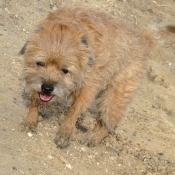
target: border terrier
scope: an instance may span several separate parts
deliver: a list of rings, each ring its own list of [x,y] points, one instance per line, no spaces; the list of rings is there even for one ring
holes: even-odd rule
[[[33,32],[29,37],[26,43],[19,53],[24,56],[24,66],[23,77],[26,85],[26,89],[31,93],[31,102],[28,114],[24,122],[26,127],[33,128],[37,127],[39,107],[41,101],[46,102],[52,101],[56,99],[59,101],[66,100],[70,106],[62,123],[56,135],[55,142],[59,147],[63,148],[67,146],[74,131],[76,122],[79,117],[86,109],[91,107],[94,103],[98,101],[97,106],[98,114],[97,119],[97,123],[93,130],[93,135],[89,141],[89,146],[95,146],[111,132],[115,128],[126,109],[133,96],[146,69],[146,64],[149,51],[152,46],[153,42],[151,35],[147,32],[137,32],[129,28],[117,19],[103,12],[79,7],[75,8],[62,7],[48,14],[46,18],[38,24]]]

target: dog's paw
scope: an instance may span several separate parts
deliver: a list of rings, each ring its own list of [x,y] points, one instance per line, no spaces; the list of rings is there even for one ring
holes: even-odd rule
[[[100,143],[96,140],[91,138],[85,138],[87,139],[80,140],[79,143],[85,146],[92,147],[94,147],[98,145]]]
[[[92,147],[96,146],[96,145],[99,143],[95,141],[97,140],[94,140],[93,136],[94,138],[94,136],[92,132],[87,132],[85,135],[84,133],[82,137],[81,135],[81,139],[78,139],[78,142],[83,145],[85,146]]]
[[[55,140],[54,141],[58,147],[63,148],[65,148],[69,146],[69,143],[72,135],[73,129],[73,128],[68,127],[64,126],[63,128],[62,126],[56,136]]]
[[[94,147],[98,145],[99,144],[99,140],[92,138],[88,140],[90,141],[87,142],[87,146],[90,147]]]
[[[35,123],[31,123],[25,120],[21,123],[20,124],[18,128],[18,130],[22,132],[26,131],[26,132],[30,131],[35,133],[36,131],[37,124]]]
[[[80,144],[85,145],[83,146],[94,147],[98,145],[100,141],[98,137],[97,137],[95,133],[91,132],[89,132],[85,134],[83,138],[80,139],[82,140],[78,140]]]

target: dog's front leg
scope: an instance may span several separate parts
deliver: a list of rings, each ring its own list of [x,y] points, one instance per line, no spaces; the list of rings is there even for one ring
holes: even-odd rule
[[[38,110],[40,102],[40,101],[37,97],[33,95],[31,98],[31,101],[28,114],[24,121],[21,124],[21,131],[28,130],[35,131],[36,127],[37,127],[39,115],[38,116],[39,108]]]
[[[80,115],[91,103],[94,100],[97,89],[88,88],[86,87],[82,88],[81,89],[79,93],[75,98],[75,100],[73,104],[69,110],[63,122],[60,127],[59,131],[56,136],[55,141],[55,142],[59,147],[63,148],[68,146],[69,144],[70,139],[73,132],[75,128],[75,124],[77,120]]]

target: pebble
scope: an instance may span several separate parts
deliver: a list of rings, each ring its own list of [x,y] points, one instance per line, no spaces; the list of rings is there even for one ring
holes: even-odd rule
[[[72,168],[71,164],[67,164],[65,165],[68,169],[72,169]]]
[[[82,147],[81,146],[81,150],[84,152],[86,152],[86,148]]]
[[[29,132],[26,134],[30,137],[34,136],[33,135],[33,134]]]
[[[53,159],[53,156],[49,155],[48,156],[49,159]]]

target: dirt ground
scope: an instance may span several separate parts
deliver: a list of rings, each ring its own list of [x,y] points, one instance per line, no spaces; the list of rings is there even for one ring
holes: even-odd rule
[[[85,133],[79,130],[77,130],[69,147],[65,149],[58,149],[53,141],[63,115],[60,107],[55,106],[43,108],[36,134],[31,132],[25,133],[18,130],[19,125],[26,116],[28,109],[26,105],[26,101],[22,94],[24,88],[21,77],[22,67],[22,63],[18,53],[30,32],[32,32],[34,25],[50,11],[54,10],[57,6],[66,5],[83,6],[90,7],[110,13],[122,20],[131,27],[137,29],[148,28],[161,30],[164,26],[171,24],[175,24],[175,0],[95,0],[54,0],[34,0],[30,1],[24,0],[1,0],[0,3],[0,104],[0,175],[19,175],[23,174],[28,175],[100,175],[106,174],[113,175],[175,175],[175,34],[167,33],[161,37],[157,35],[157,46],[153,49],[149,62],[148,71],[144,80],[133,101],[130,105],[126,114],[114,132],[110,135],[96,147],[89,148],[78,141]],[[90,130],[94,124],[94,120],[90,113],[81,121],[84,126]]]

